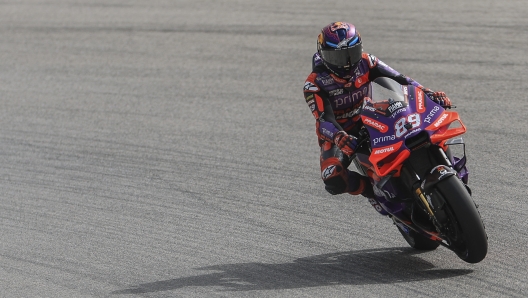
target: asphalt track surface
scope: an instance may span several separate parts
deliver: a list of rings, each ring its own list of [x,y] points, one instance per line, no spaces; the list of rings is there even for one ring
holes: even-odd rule
[[[512,297],[528,296],[528,248],[527,162],[528,4],[524,0],[498,1],[376,1],[360,4],[356,1],[209,1],[200,0],[146,1],[2,0],[0,6],[0,297]],[[444,247],[424,254],[410,249],[389,219],[378,215],[364,198],[346,195],[332,196],[325,192],[320,179],[314,121],[302,97],[302,86],[311,69],[311,58],[319,29],[334,20],[352,21],[361,31],[365,50],[431,89],[447,91],[466,125],[471,186],[489,235],[489,254],[480,264],[466,264]]]

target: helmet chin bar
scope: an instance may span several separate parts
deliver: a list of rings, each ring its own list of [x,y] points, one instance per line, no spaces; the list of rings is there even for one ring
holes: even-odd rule
[[[351,78],[350,71],[351,68],[350,63],[346,66],[340,68],[336,66],[332,66],[328,65],[324,59],[321,59],[323,63],[330,72],[340,78],[347,79]],[[342,71],[347,73],[346,74],[345,76],[344,73],[339,73],[333,69],[335,68],[344,70]]]
[[[360,63],[361,59],[359,60],[355,63],[354,64],[350,63],[350,59],[348,62],[348,65],[341,67],[336,66],[328,63],[321,57],[321,61],[322,61],[324,66],[333,74],[341,78],[345,79],[349,79],[353,76],[349,73],[351,73],[351,70],[359,66],[359,61]],[[342,73],[339,73],[340,70],[342,70]]]

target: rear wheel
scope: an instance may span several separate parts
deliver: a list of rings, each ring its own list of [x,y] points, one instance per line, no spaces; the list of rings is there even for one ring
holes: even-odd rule
[[[482,220],[475,204],[462,182],[455,176],[451,176],[435,185],[432,191],[431,195],[446,203],[442,207],[438,212],[441,217],[445,218],[445,222],[442,225],[442,232],[447,239],[450,248],[463,260],[469,263],[477,263],[484,259],[487,253],[488,246],[487,237]]]

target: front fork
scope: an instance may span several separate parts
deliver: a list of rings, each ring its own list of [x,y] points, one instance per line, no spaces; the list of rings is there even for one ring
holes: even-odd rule
[[[434,166],[429,171],[425,173],[424,177],[420,178],[412,168],[405,171],[407,175],[414,175],[416,179],[413,184],[409,182],[417,198],[417,202],[429,218],[429,222],[433,223],[438,233],[445,224],[445,218],[442,211],[444,203],[431,194],[435,185],[451,176],[457,176],[464,184],[470,196],[472,191],[467,187],[468,173],[466,166],[465,144],[462,138],[458,138],[447,141],[444,147],[446,151],[438,146],[435,154],[433,148],[432,154],[437,156],[436,158],[441,164]],[[461,145],[463,154],[459,157],[453,156],[451,147]]]

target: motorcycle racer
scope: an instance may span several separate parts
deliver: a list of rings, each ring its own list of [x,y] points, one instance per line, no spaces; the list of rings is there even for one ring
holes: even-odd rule
[[[317,50],[312,59],[312,71],[306,80],[303,90],[305,99],[316,121],[316,133],[318,137],[320,152],[321,177],[325,185],[325,189],[331,194],[337,194],[348,193],[352,195],[362,195],[370,199],[374,196],[372,186],[368,178],[358,173],[347,169],[351,162],[349,156],[353,155],[358,144],[356,135],[360,127],[361,120],[359,114],[364,98],[368,93],[368,83],[379,77],[388,77],[404,85],[411,84],[422,89],[431,99],[446,108],[451,108],[451,102],[444,92],[435,92],[422,86],[411,78],[396,71],[373,55],[363,52],[361,36],[353,24],[342,22],[334,22],[324,27],[318,37],[317,42]]]

